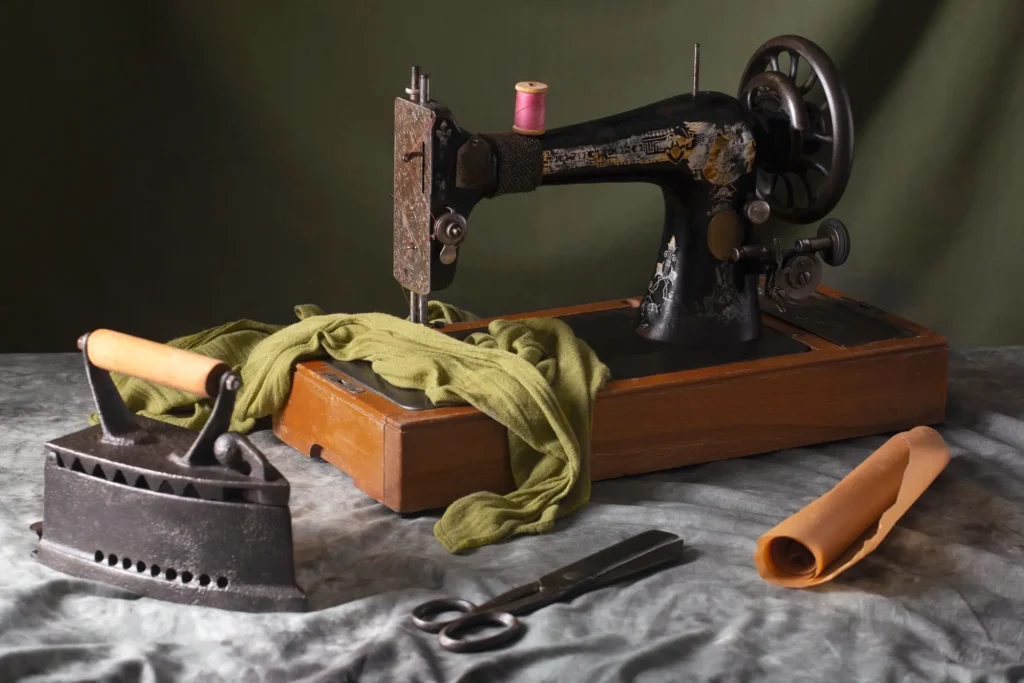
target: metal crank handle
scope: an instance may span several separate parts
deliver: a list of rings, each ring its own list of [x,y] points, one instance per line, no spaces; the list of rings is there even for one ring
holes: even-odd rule
[[[79,337],[78,346],[91,364],[101,369],[114,372],[207,398],[218,395],[221,378],[232,369],[225,363],[203,355],[107,329],[98,329]]]

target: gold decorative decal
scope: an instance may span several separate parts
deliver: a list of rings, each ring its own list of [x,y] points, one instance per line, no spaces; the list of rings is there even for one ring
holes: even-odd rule
[[[682,139],[677,135],[673,135],[672,142],[667,154],[668,159],[674,163],[677,163],[684,158],[686,152],[680,141]]]
[[[543,175],[554,175],[581,169],[666,163],[678,164],[685,161],[694,178],[722,186],[729,185],[753,169],[755,152],[753,134],[743,123],[723,125],[704,122],[688,122],[674,128],[657,130],[607,143],[543,151]]]

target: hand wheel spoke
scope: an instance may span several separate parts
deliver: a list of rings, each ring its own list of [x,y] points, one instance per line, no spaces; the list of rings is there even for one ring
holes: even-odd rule
[[[799,172],[795,174],[800,180],[806,191],[807,206],[813,204],[816,198],[814,189],[807,176],[808,168],[804,168]]]
[[[787,208],[796,208],[793,183],[789,179],[787,174],[780,174],[779,176],[785,185],[787,190],[787,195],[786,204]]]
[[[805,172],[809,170],[816,170],[821,174],[823,178],[827,178],[829,175],[829,170],[822,164],[820,162],[808,159],[803,159],[803,169]]]
[[[761,170],[758,173],[756,180],[755,187],[757,195],[761,199],[766,199],[771,196],[774,192],[778,182],[778,175]]]
[[[780,72],[781,70],[778,59],[778,55],[772,55],[769,60],[769,70],[771,71]]]
[[[818,77],[816,72],[812,71],[808,79],[804,85],[800,87],[800,92],[805,95],[811,91],[818,82]]]
[[[789,76],[792,81],[796,83],[800,57],[799,53],[793,52],[790,55],[791,59],[790,63]]]

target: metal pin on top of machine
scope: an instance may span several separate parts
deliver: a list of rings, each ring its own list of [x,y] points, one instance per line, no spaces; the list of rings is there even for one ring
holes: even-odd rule
[[[101,328],[78,340],[99,418],[99,424],[50,441],[44,469],[44,520],[32,527],[41,536],[35,554],[40,563],[70,575],[111,584],[155,599],[248,612],[305,611],[307,598],[295,582],[288,481],[245,436],[228,431],[241,379],[225,364],[208,357]],[[112,371],[216,400],[210,416],[199,434],[174,425],[130,413],[111,378]]]
[[[692,96],[696,97],[699,90],[699,57],[700,47],[699,43],[694,43],[693,71]]]

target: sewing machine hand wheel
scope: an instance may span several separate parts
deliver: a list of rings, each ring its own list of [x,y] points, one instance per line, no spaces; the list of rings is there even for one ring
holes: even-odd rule
[[[843,195],[852,170],[854,135],[853,121],[848,96],[833,62],[817,45],[797,36],[782,36],[765,42],[749,61],[740,81],[739,97],[753,117],[757,131],[757,195],[769,204],[772,214],[792,223],[808,223],[821,219],[833,209]],[[810,65],[811,73],[801,85],[797,80],[801,60]],[[810,98],[818,85],[824,92],[824,102],[816,105]],[[795,177],[803,187],[804,202],[799,202],[791,176]],[[789,56],[788,70],[783,73],[779,58],[783,52]]]

